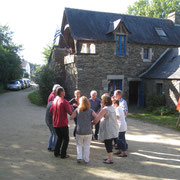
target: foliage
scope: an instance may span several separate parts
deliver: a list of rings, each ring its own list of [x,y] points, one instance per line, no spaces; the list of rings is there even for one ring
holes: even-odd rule
[[[128,6],[128,14],[133,15],[145,16],[159,18],[167,18],[168,14],[172,13],[173,12],[178,12],[180,9],[180,1],[178,0],[170,0],[172,1],[166,0],[139,0],[135,2],[134,5],[130,6]]]
[[[35,104],[39,106],[44,106],[47,104],[44,104],[40,94],[39,90],[37,90],[33,92],[28,95],[28,97],[31,102],[31,103]]]
[[[21,60],[18,54],[21,49],[21,46],[19,46],[15,45],[12,41],[12,34],[14,34],[10,31],[8,26],[1,26],[0,24],[0,80],[3,84],[5,86],[8,81],[13,79],[17,79],[21,77],[23,73],[23,71],[21,65]]]
[[[54,73],[52,69],[47,65],[42,65],[44,66],[38,67],[37,68],[35,72],[35,81],[38,85],[39,83],[39,92],[41,97],[43,101],[43,103],[47,103],[47,101],[48,97],[52,90],[54,77]]]
[[[146,111],[146,109],[133,109],[129,108],[128,118],[132,118],[140,120],[144,122],[147,122],[155,124],[166,127],[174,129],[180,131],[180,127],[176,127],[176,124],[178,117],[179,116],[177,111],[174,111],[174,113],[168,114],[161,116],[159,114],[155,114],[151,111],[150,113],[150,111]]]
[[[149,96],[148,95],[147,102],[147,108],[148,106],[149,110],[153,110],[154,108],[158,108],[162,106],[165,106],[166,104],[165,95],[161,94],[163,95],[159,95],[153,94]]]
[[[47,64],[52,50],[53,46],[54,45],[46,45],[46,46],[43,51],[44,59],[45,64]]]
[[[29,78],[29,74],[27,73],[25,73],[24,76],[24,78]]]
[[[176,112],[175,109],[173,109],[167,106],[166,104],[165,95],[158,95],[152,94],[152,95],[148,97],[147,101],[147,105],[146,109],[148,112],[152,112],[154,114],[163,116],[166,115],[174,114]]]
[[[4,86],[0,85],[0,94],[7,92],[7,90],[2,87]]]

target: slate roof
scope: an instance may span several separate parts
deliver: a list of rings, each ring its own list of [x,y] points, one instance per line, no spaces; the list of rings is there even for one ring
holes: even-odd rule
[[[176,49],[168,49],[166,53],[160,58],[144,73],[139,76],[139,77],[143,78],[156,79],[180,79],[180,47],[178,52],[178,48],[174,48]]]
[[[101,12],[92,11],[75,9],[69,8],[65,8],[63,21],[61,30],[63,34],[65,23],[65,15],[70,27],[70,31],[72,36],[75,40],[90,40],[94,41],[98,40],[109,41],[114,41],[114,37],[113,33],[108,33],[110,25],[119,19],[123,22],[130,34],[128,36],[128,43],[132,43],[155,44],[164,45],[180,46],[180,28],[174,24],[171,20],[145,17],[120,14]],[[167,37],[160,37],[156,32],[155,28],[162,28],[167,35]]]

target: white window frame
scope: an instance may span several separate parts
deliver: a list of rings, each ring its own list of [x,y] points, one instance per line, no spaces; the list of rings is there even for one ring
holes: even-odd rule
[[[143,61],[144,62],[151,62],[152,60],[153,55],[154,55],[152,51],[152,48],[144,47],[146,48],[142,48],[140,53],[141,57],[141,58]],[[146,60],[144,57],[144,50],[147,49],[148,49],[148,57]]]

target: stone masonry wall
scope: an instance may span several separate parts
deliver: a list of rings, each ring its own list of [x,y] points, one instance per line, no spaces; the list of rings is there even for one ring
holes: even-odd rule
[[[96,55],[75,55],[75,63],[71,67],[72,68],[77,67],[77,74],[73,81],[76,79],[77,83],[75,87],[81,90],[83,94],[89,97],[89,92],[95,88],[100,96],[105,92],[107,92],[108,79],[107,78],[108,75],[122,75],[123,79],[123,87],[124,97],[128,100],[129,86],[128,78],[138,78],[138,75],[143,72],[150,67],[155,60],[167,49],[167,47],[147,45],[133,44],[127,44],[127,55],[115,55],[115,42],[97,42],[96,45]],[[152,48],[153,57],[151,62],[143,62],[141,55],[142,48],[147,48],[145,47]],[[70,66],[68,64],[68,69]],[[70,70],[67,71],[70,72]],[[67,65],[66,68],[67,69]]]
[[[54,47],[49,65],[54,71],[54,83],[57,83],[64,87],[65,83],[66,74],[65,71],[64,60],[64,56],[68,53],[63,49],[58,47]]]

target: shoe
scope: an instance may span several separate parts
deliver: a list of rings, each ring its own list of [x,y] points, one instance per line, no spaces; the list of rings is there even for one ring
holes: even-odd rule
[[[77,159],[77,163],[82,163],[82,159]]]
[[[127,155],[125,154],[119,154],[118,157],[127,157]]]
[[[64,155],[66,156],[61,156],[61,159],[69,158],[71,156],[68,155]]]
[[[48,148],[48,152],[49,150],[50,152],[54,150],[50,149],[52,148]]]
[[[120,155],[121,153],[122,152],[118,152],[114,153],[114,155]]]
[[[60,153],[56,153],[54,150],[54,156],[56,157],[60,156]]]
[[[108,160],[103,161],[103,163],[108,164],[113,164],[113,161],[111,161],[107,159]]]

